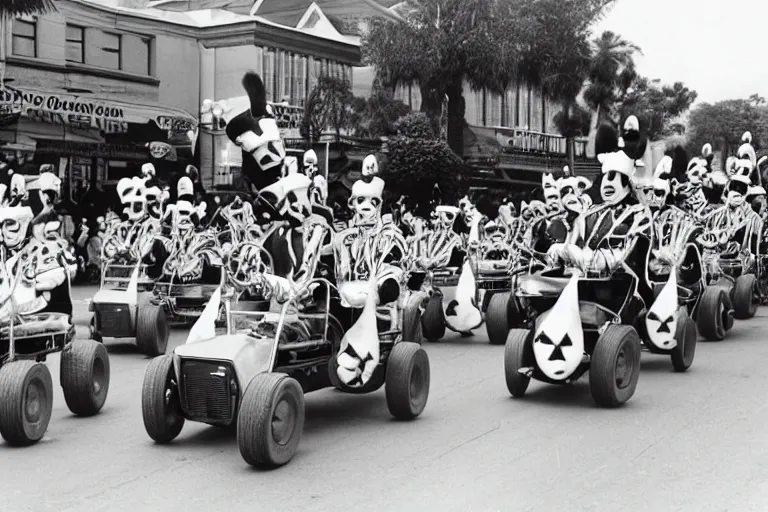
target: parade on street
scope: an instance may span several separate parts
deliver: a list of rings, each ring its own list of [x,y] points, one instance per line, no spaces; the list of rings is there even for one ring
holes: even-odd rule
[[[745,99],[728,99],[734,84],[700,79],[693,66],[675,68],[687,82],[648,77],[642,26],[625,21],[634,8],[617,0],[315,0],[248,1],[166,0],[0,0],[0,461],[0,509],[11,511],[491,511],[768,511],[765,468],[768,373],[763,370],[768,312],[768,103],[757,91]],[[656,41],[648,41],[650,56],[663,63]],[[757,90],[761,82],[748,76],[740,87]]]

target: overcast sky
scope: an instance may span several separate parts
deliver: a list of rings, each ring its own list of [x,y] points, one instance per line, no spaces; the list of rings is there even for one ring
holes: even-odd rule
[[[603,21],[596,26],[595,32],[599,34],[604,30],[612,30],[642,48],[643,55],[636,57],[639,72],[651,78],[659,78],[664,82],[681,81],[699,93],[698,102],[714,102],[725,99],[747,98],[755,92],[768,98],[768,69],[765,65],[768,34],[764,27],[768,14],[768,0],[618,0]]]

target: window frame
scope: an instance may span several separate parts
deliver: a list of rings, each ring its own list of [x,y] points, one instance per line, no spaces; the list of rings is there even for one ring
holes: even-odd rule
[[[37,19],[35,18],[22,16],[18,16],[13,19],[11,31],[11,55],[14,56],[30,58],[38,58],[38,42]],[[14,50],[14,42],[16,38],[18,38],[33,42],[33,46],[34,50],[33,55],[27,55],[16,53]],[[33,36],[18,35],[14,32],[18,22],[25,25],[31,25],[33,29]]]
[[[85,27],[76,24],[66,23],[65,30],[72,28],[80,31],[81,39],[78,41],[69,38],[65,31],[65,61],[75,63],[85,64],[85,44],[86,32]],[[77,61],[69,59],[66,54],[66,45],[69,43],[80,43],[80,50],[81,60]]]
[[[123,44],[123,34],[119,33],[112,32],[106,31],[102,31],[103,34],[110,35],[116,37],[117,39],[118,46],[116,50],[102,46],[101,51],[109,53],[117,53],[118,57],[118,66],[116,69],[118,71],[122,71],[123,67],[123,60],[122,56]],[[108,69],[114,69],[110,67],[104,66]]]

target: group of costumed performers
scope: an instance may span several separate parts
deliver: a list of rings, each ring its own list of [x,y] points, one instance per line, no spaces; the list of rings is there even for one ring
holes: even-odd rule
[[[1,295],[4,301],[0,307],[0,318],[6,323],[12,315],[17,317],[37,313],[62,313],[72,316],[72,303],[70,293],[70,283],[77,270],[77,262],[72,245],[61,236],[61,219],[54,208],[61,196],[61,181],[52,171],[52,166],[44,164],[34,186],[28,187],[26,176],[10,171],[4,172],[0,184],[0,232],[2,236],[2,275],[0,279]]]
[[[674,219],[683,219],[702,233],[705,246],[714,233],[719,251],[737,251],[752,263],[760,253],[766,208],[761,166],[767,159],[757,161],[749,132],[744,135],[743,145],[722,170],[712,169],[713,151],[708,143],[699,156],[689,160],[683,148],[672,148],[655,169],[645,169],[642,161],[647,143],[642,125],[634,115],[622,120],[618,129],[608,124],[599,128],[595,147],[602,170],[595,183],[564,168],[563,177],[544,174],[540,194],[516,205],[506,199],[497,205],[482,197],[474,204],[467,196],[452,204],[443,203],[436,186],[431,217],[424,219],[407,210],[404,196],[383,214],[385,182],[378,176],[379,164],[374,154],[364,158],[362,177],[353,184],[347,205],[352,219],[340,226],[328,204],[328,187],[313,150],[306,151],[300,161],[287,154],[260,76],[247,72],[242,81],[251,107],[228,121],[225,133],[243,152],[242,173],[254,188],[254,201],[237,198],[231,204],[211,207],[195,198],[196,169],[192,167],[172,185],[176,202],[157,184],[151,164],[146,164],[141,176],[121,180],[117,190],[124,208],[124,220],[105,220],[104,260],[122,259],[145,265],[147,277],[159,281],[226,283],[250,298],[262,298],[276,309],[312,278],[324,277],[337,288],[327,305],[326,289],[313,288],[298,299],[304,306],[331,311],[336,321],[336,377],[347,386],[365,386],[372,379],[380,358],[379,339],[369,333],[386,330],[412,295],[420,290],[426,274],[442,268],[460,269],[459,285],[474,286],[472,256],[499,260],[510,268],[530,263],[529,270],[577,268],[586,273],[607,274],[624,269],[638,276],[638,294],[649,308],[656,299],[651,281],[656,267],[665,264],[684,269],[685,254],[675,252],[667,240],[679,235],[670,231]],[[468,334],[481,323],[477,304],[459,295],[447,307],[464,311],[445,314],[457,332]],[[5,217],[30,222],[35,215],[20,213],[17,179],[7,186]],[[13,254],[18,243],[3,227],[6,254]]]

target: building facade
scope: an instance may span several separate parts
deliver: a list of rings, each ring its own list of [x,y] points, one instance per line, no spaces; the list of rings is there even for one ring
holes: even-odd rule
[[[205,187],[233,181],[225,175],[215,183],[225,149],[236,165],[239,155],[222,132],[197,125],[204,100],[242,98],[244,93],[240,81],[245,71],[255,71],[263,76],[269,99],[277,104],[285,137],[297,137],[301,110],[319,75],[326,74],[352,79],[352,67],[360,62],[359,37],[339,33],[321,10],[311,3],[291,27],[272,21],[274,6],[262,2],[228,2],[227,10],[200,5],[174,10],[173,5],[153,7],[145,0],[59,0],[56,12],[12,20],[8,38],[6,90],[0,92],[0,151],[30,174],[42,163],[54,163],[59,170],[67,193],[74,199],[95,182],[110,188],[123,176],[135,175],[145,161],[152,161],[160,171],[175,172],[191,161],[200,166]],[[266,16],[256,14],[257,7],[265,7]],[[234,102],[231,108],[243,108],[248,106]]]

